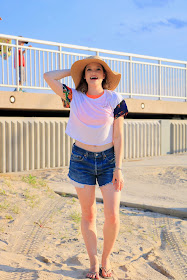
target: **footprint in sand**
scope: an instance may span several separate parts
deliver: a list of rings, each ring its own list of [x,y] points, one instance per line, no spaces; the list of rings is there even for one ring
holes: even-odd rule
[[[71,265],[82,265],[82,263],[79,259],[79,256],[74,256],[72,257],[71,257],[66,260],[66,264]]]

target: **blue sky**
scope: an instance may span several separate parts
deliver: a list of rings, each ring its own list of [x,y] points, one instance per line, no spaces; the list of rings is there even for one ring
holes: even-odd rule
[[[92,1],[84,0],[35,0],[29,1],[17,0],[1,1],[0,12],[0,16],[3,20],[0,23],[0,33],[15,36],[20,35],[30,38],[78,45],[145,55],[182,60],[187,62],[187,0],[96,0]]]

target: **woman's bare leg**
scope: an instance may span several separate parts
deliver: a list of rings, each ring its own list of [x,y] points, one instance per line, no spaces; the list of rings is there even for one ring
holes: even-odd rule
[[[119,219],[119,213],[120,201],[121,193],[120,191],[116,191],[114,186],[112,185],[114,184],[108,184],[108,185],[101,187],[102,197],[103,195],[105,221],[103,230],[104,240],[102,259],[102,267],[106,267],[106,271],[110,269],[110,262],[109,258],[111,253],[119,231],[120,220]],[[111,273],[107,274],[106,274],[103,269],[103,275],[106,276],[110,276]]]
[[[90,272],[99,272],[99,265],[97,253],[97,241],[96,220],[96,213],[97,213],[95,197],[95,186],[86,186],[83,188],[76,188],[77,193],[81,207],[82,213],[81,225],[81,229],[84,240],[86,246],[90,261]],[[99,278],[99,273],[92,277],[96,278],[95,277]],[[89,277],[89,274],[86,275]],[[90,276],[92,278],[91,273]]]

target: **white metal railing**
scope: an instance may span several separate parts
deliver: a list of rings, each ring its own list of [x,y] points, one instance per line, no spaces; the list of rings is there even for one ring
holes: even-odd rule
[[[0,82],[0,87],[13,88],[24,88],[38,90],[50,90],[43,78],[43,73],[48,71],[71,67],[76,60],[84,58],[90,55],[99,55],[106,61],[113,70],[121,73],[122,77],[116,91],[121,93],[128,97],[142,98],[142,97],[154,99],[173,99],[183,101],[187,101],[187,61],[181,61],[133,54],[86,47],[38,40],[27,38],[0,34]],[[14,66],[14,60],[18,61],[18,49],[25,50],[26,76],[25,84],[19,86],[19,67],[18,63]],[[19,46],[17,41],[27,41],[32,44],[32,48],[25,46]],[[71,77],[67,77],[64,81],[69,87],[75,87]],[[1,39],[12,40],[7,42]]]

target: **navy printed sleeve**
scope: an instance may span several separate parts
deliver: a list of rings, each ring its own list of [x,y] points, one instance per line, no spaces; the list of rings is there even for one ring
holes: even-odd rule
[[[114,110],[114,119],[116,119],[121,116],[124,116],[124,118],[127,116],[128,112],[128,110],[125,100],[122,100],[116,107]]]

